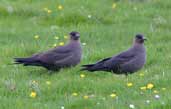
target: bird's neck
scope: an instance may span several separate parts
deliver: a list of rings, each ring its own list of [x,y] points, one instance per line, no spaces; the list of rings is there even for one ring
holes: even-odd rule
[[[70,40],[70,44],[75,43],[80,43],[80,40]]]
[[[132,48],[135,49],[140,50],[144,50],[145,48],[143,43],[138,43],[134,42]]]
[[[81,45],[80,44],[80,40],[70,40],[68,44],[68,46],[73,47]]]

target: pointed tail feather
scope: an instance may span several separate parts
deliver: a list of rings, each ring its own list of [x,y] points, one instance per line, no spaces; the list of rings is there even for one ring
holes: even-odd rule
[[[38,61],[34,60],[36,59],[30,58],[14,58],[14,62],[15,60],[14,64],[23,64],[24,66],[31,65],[39,65]]]
[[[95,65],[96,64],[89,64],[85,65],[82,65],[82,67],[91,67]]]
[[[93,67],[95,65],[93,64],[89,64],[85,65],[82,65],[80,71],[84,71],[85,70],[89,71],[90,67]]]
[[[86,70],[91,72],[98,71],[102,71],[104,69],[102,65],[100,64],[89,64],[87,65],[82,65],[81,71],[82,71]]]

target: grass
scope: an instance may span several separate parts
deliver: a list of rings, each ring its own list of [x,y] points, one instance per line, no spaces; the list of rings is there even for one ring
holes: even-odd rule
[[[170,30],[171,26],[171,21],[170,8],[171,10],[170,0],[106,0],[88,0],[84,1],[78,0],[27,0],[0,0],[0,7],[0,72],[1,76],[0,81],[0,108],[7,109],[62,109],[63,107],[66,109],[128,109],[130,104],[134,105],[136,109],[171,109],[171,94],[170,82],[171,68],[171,52],[170,48],[171,44],[171,34]],[[37,52],[44,51],[51,48],[54,43],[58,44],[62,41],[66,42],[63,36],[74,30],[81,32],[81,42],[86,44],[83,48],[83,56],[81,64],[92,63],[102,58],[108,57],[128,48],[131,46],[132,40],[136,33],[143,33],[149,40],[145,43],[147,50],[147,62],[144,68],[140,71],[129,76],[129,82],[133,83],[133,87],[127,87],[126,79],[124,75],[116,75],[111,73],[101,72],[90,73],[88,72],[79,72],[80,65],[74,68],[68,69],[64,69],[51,75],[47,73],[48,71],[42,68],[30,67],[26,67],[15,65],[11,65],[14,57],[22,57],[29,56]],[[143,91],[139,88],[148,84],[149,83],[154,84],[154,89]],[[159,92],[160,99],[154,99],[155,94],[154,90],[160,91]],[[31,98],[30,94],[34,90],[37,94],[36,98]],[[45,8],[51,9],[52,13],[48,14],[44,9]],[[118,96],[114,98],[109,97],[113,92]],[[112,4],[116,2],[116,8],[112,10]],[[34,39],[34,35],[40,35],[39,39]],[[62,5],[63,9],[59,10],[57,5]],[[55,40],[53,36],[58,36],[60,40]],[[78,93],[78,96],[72,96],[73,92]],[[80,78],[80,74],[85,74],[84,78]],[[146,100],[150,100],[150,104],[146,104]],[[139,76],[142,72],[145,76]],[[88,99],[84,99],[84,96],[88,96]],[[50,85],[45,84],[50,81]],[[166,90],[162,90],[162,88],[166,88]],[[37,81],[33,83],[32,81]]]

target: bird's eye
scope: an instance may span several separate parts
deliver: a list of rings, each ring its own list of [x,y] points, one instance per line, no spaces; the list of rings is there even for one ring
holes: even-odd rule
[[[138,35],[135,37],[138,39],[143,39],[142,36]]]
[[[75,33],[72,33],[73,36],[75,36]]]
[[[142,37],[140,36],[137,38],[142,39]]]

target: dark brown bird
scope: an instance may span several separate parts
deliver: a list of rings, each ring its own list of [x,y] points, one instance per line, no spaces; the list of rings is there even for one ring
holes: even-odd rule
[[[72,32],[68,35],[70,36],[70,40],[68,44],[64,46],[60,46],[45,52],[32,55],[31,57],[23,58],[15,58],[15,64],[23,64],[25,66],[39,66],[44,67],[49,70],[58,70],[62,68],[75,66],[80,63],[82,54],[82,51],[80,41],[80,34],[77,32]]]
[[[133,73],[141,69],[144,65],[146,61],[146,51],[144,45],[144,41],[146,40],[144,36],[140,34],[137,34],[135,37],[135,39],[132,47],[128,49],[128,50],[121,53],[112,57],[106,58],[102,60],[101,60],[94,64],[85,65],[81,66],[84,67],[80,70],[86,70],[91,72],[96,71],[103,71],[112,72],[116,74],[126,74]]]

